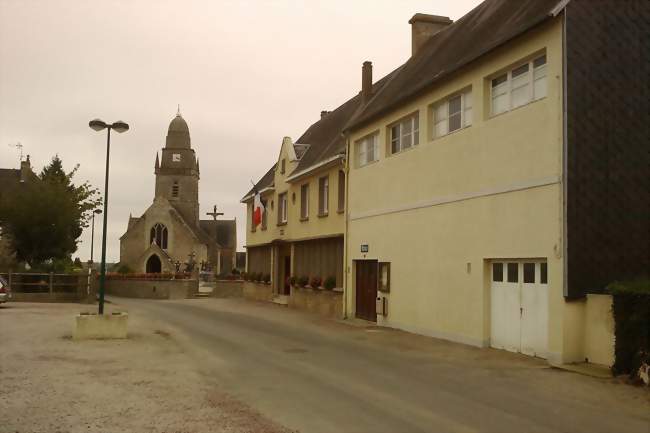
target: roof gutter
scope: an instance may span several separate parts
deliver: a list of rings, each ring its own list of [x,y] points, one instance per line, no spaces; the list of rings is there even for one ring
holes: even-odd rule
[[[561,0],[549,13],[549,15],[553,17],[557,17],[566,7],[570,1],[571,0]]]
[[[316,170],[324,167],[331,163],[344,158],[344,154],[338,154],[317,164],[311,166],[305,169],[293,174],[286,179],[287,182],[291,182],[299,179],[307,175]]]

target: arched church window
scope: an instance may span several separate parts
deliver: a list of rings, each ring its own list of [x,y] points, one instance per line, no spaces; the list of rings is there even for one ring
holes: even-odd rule
[[[172,197],[178,197],[179,195],[179,186],[178,181],[174,181],[172,187]]]
[[[166,250],[167,249],[168,239],[168,230],[163,224],[157,223],[151,228],[150,233],[150,243],[156,243],[161,249]]]

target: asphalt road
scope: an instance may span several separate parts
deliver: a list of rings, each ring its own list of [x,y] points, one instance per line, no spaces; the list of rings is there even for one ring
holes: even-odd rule
[[[450,432],[559,432],[584,433],[650,432],[650,394],[648,390],[626,385],[615,379],[597,379],[548,367],[544,361],[492,349],[478,349],[387,329],[347,324],[321,319],[276,305],[210,298],[179,301],[113,300],[131,313],[154,318],[184,347],[206,380],[281,424],[304,433],[365,432],[371,433]]]

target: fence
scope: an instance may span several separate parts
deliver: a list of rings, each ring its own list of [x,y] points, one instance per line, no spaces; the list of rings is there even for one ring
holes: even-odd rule
[[[88,274],[33,273],[8,273],[0,273],[0,274],[9,284],[12,294],[12,301],[39,302],[51,302],[55,301],[74,302],[92,300],[94,291],[90,283],[92,279]]]

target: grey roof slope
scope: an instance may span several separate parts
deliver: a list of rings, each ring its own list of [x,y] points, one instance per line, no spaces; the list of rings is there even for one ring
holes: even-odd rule
[[[352,117],[363,108],[362,99],[360,93],[332,111],[310,126],[296,142],[296,144],[309,144],[310,146],[300,160],[299,163],[292,173],[297,173],[306,169],[318,163],[345,152],[346,148],[345,140],[343,136],[344,129]],[[400,69],[400,67],[373,84],[372,93],[376,95],[380,93],[382,89]]]
[[[14,183],[20,180],[21,173],[19,169],[0,169],[0,187],[6,187],[8,183]]]
[[[394,76],[369,102],[364,109],[357,113],[346,126],[345,130],[361,126],[399,104],[404,102],[465,65],[514,38],[551,17],[551,12],[561,1],[557,0],[486,0],[457,21],[433,36],[423,45],[419,51],[406,62]]]
[[[324,116],[308,128],[296,141],[294,147],[307,147],[299,157],[299,163],[290,175],[304,170],[337,155],[345,152],[345,140],[342,134],[347,123],[362,107],[362,102],[360,93],[355,96]],[[273,184],[276,163],[271,168],[254,186],[259,191]],[[372,94],[377,94],[380,90],[400,68],[398,68],[380,80],[373,84]],[[253,188],[243,197],[245,198],[253,194]]]
[[[235,235],[234,237],[236,221],[234,220],[200,220],[199,223],[200,229],[205,233],[208,238],[208,240],[216,242],[220,247],[234,249],[236,248],[235,241]]]
[[[274,164],[257,183],[256,182],[254,188],[251,188],[242,199],[243,201],[247,197],[253,194],[254,190],[260,191],[265,188],[270,186],[274,184],[274,179],[275,169],[277,164]]]

